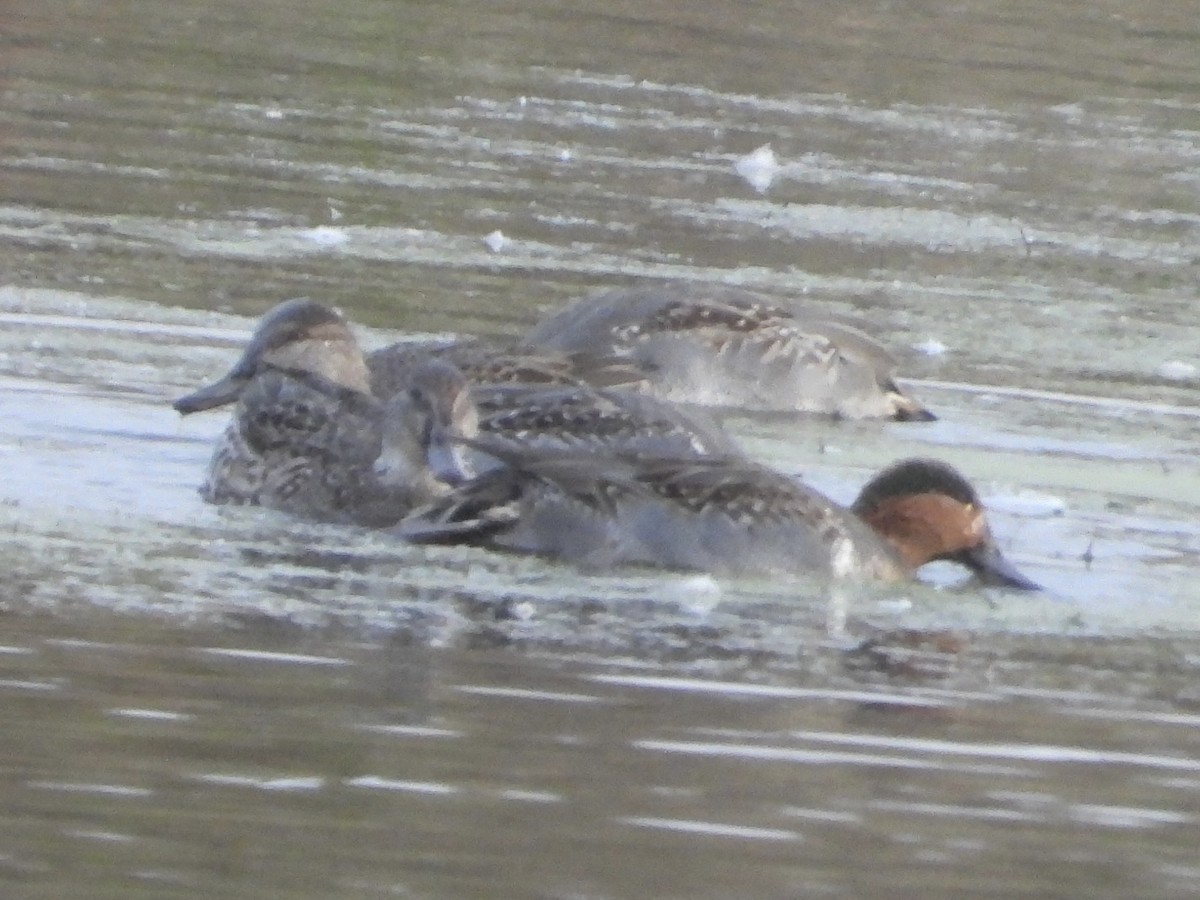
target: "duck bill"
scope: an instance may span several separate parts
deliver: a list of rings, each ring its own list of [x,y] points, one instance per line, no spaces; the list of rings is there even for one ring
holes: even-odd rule
[[[257,362],[261,354],[259,340],[255,339],[228,373],[217,381],[177,400],[172,404],[174,409],[183,415],[213,409],[236,401],[257,372]]]
[[[897,407],[893,420],[901,422],[923,422],[938,421],[938,416],[926,408],[910,398],[905,398],[906,402]]]
[[[474,473],[466,457],[466,449],[453,439],[451,435],[441,428],[434,428],[431,433],[428,446],[426,450],[429,469],[437,480],[451,486],[457,486],[471,479]]]
[[[964,552],[961,560],[984,584],[1015,589],[1032,591],[1041,590],[1041,586],[1024,575],[1002,554],[994,542],[987,542]]]
[[[178,399],[172,404],[174,409],[181,414],[185,415],[215,408],[236,401],[249,380],[234,371],[214,383]]]

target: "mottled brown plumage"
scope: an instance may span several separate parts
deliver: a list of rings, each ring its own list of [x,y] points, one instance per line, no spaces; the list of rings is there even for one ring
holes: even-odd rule
[[[212,503],[260,505],[310,519],[371,525],[392,524],[416,504],[429,500],[448,483],[462,481],[469,474],[460,467],[462,451],[454,439],[473,435],[454,391],[466,395],[466,384],[428,366],[414,369],[408,391],[386,406],[372,395],[362,352],[347,323],[338,313],[312,300],[302,299],[281,303],[262,318],[241,358],[225,377],[174,402],[183,415],[234,403],[232,419],[215,450],[200,494]],[[379,459],[386,439],[391,452],[386,460]]]
[[[885,417],[900,420],[928,420],[935,417],[898,387],[893,378],[896,361],[883,346],[856,327],[810,314],[794,302],[771,298],[733,287],[687,283],[670,283],[612,290],[579,299],[535,326],[526,336],[526,345],[537,350],[624,357],[646,373],[647,390],[672,401],[760,410],[814,412],[849,418]]]

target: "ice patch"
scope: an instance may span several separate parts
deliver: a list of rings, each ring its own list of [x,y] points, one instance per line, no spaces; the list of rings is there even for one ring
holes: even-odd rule
[[[330,247],[342,245],[349,241],[349,235],[341,228],[326,226],[319,226],[300,232],[301,237],[319,246]]]
[[[694,616],[704,616],[710,613],[720,604],[722,597],[722,588],[711,575],[703,574],[692,576],[684,576],[671,580],[664,588],[662,593],[663,599],[675,602],[682,611]]]
[[[770,144],[765,144],[748,154],[737,159],[734,165],[735,172],[752,186],[759,193],[765,192],[779,174],[781,167]]]
[[[945,354],[948,350],[947,346],[938,339],[930,337],[922,341],[913,344],[912,348],[922,355],[931,357],[938,356]]]
[[[501,230],[497,229],[485,236],[483,241],[490,251],[494,253],[499,253],[507,243],[507,239]]]
[[[1193,364],[1178,360],[1171,360],[1163,363],[1156,368],[1157,375],[1168,380],[1185,381],[1194,379],[1197,374],[1197,368]]]

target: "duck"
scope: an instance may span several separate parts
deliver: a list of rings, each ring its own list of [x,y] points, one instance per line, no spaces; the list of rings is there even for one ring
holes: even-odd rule
[[[894,378],[897,361],[883,345],[856,326],[805,313],[797,302],[771,297],[734,286],[673,282],[612,289],[580,298],[537,323],[524,337],[522,345],[536,351],[624,358],[647,379],[649,392],[675,402],[757,411],[814,413],[849,419],[883,418],[899,421],[931,421],[937,416],[898,386]]]
[[[415,367],[405,388],[385,403],[373,394],[364,354],[347,321],[339,312],[306,297],[282,302],[262,317],[241,357],[223,378],[175,400],[172,407],[184,416],[234,403],[232,417],[213,453],[200,494],[209,503],[264,506],[306,519],[380,527],[398,521],[406,512],[472,475],[460,439],[476,436],[477,421],[466,380],[453,366],[433,360]]]
[[[213,455],[200,495],[211,503],[267,506],[305,518],[377,526],[392,524],[410,508],[498,462],[457,440],[484,433],[497,445],[543,449],[690,454],[740,452],[731,438],[702,411],[685,409],[625,387],[599,388],[566,374],[565,356],[528,356],[524,369],[535,381],[516,381],[515,354],[492,355],[483,345],[465,342],[452,353],[412,351],[364,354],[345,317],[325,305],[303,298],[284,302],[263,316],[241,358],[223,378],[175,401],[174,408],[184,416],[236,402],[235,412]],[[383,379],[372,366],[372,357],[386,360]],[[457,363],[474,360],[473,380]],[[614,383],[627,384],[623,375],[613,375]],[[476,381],[494,375],[501,383]],[[503,369],[484,367],[486,359]]]
[[[384,399],[404,390],[415,369],[436,362],[456,368],[470,384],[480,432],[499,442],[541,449],[574,449],[601,452],[646,452],[656,454],[732,454],[741,452],[732,439],[706,411],[682,406],[644,393],[647,372],[623,357],[607,354],[524,350],[472,337],[441,341],[396,342],[366,355],[373,393]],[[483,468],[494,462],[485,454],[474,454],[475,466]]]
[[[530,385],[518,383],[475,384],[470,392],[477,411],[480,434],[496,444],[538,452],[543,450],[574,451],[600,454],[629,453],[682,456],[707,455],[734,456],[743,452],[729,434],[703,410],[685,407],[623,387],[598,388],[587,385]],[[476,470],[487,469],[490,458],[486,451],[476,455]]]
[[[408,515],[393,532],[415,544],[467,544],[558,559],[589,569],[637,566],[735,576],[813,574],[839,581],[890,582],[911,578],[923,564],[944,559],[963,565],[985,584],[1023,590],[1040,588],[1005,558],[991,533],[980,497],[962,474],[944,462],[919,457],[898,461],[871,478],[852,505],[846,508],[797,479],[742,456],[651,457],[647,455],[536,451],[490,448],[506,465],[483,473]]]
[[[365,356],[372,388],[376,395],[386,399],[405,387],[414,368],[434,358],[457,367],[472,384],[500,385],[508,384],[579,387],[583,386],[618,387],[630,390],[642,390],[647,384],[647,372],[626,357],[612,354],[573,353],[518,347],[477,337],[462,337],[446,340],[421,340],[397,342],[370,352]]]

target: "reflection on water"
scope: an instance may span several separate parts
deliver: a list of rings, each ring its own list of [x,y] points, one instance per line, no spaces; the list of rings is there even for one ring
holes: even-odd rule
[[[1188,3],[993,5],[644,3],[634,6],[382,2],[73,2],[70,10],[19,0],[0,6],[0,528],[4,528],[0,715],[6,720],[0,867],[5,896],[323,896],[754,897],[917,895],[1194,896],[1197,892],[1197,523],[1195,233],[1200,220],[1200,27]],[[679,276],[807,296],[819,311],[866,319],[942,419],[926,426],[730,416],[747,449],[847,501],[874,470],[902,455],[939,455],[979,482],[1006,553],[1050,590],[1028,598],[981,591],[934,567],[920,584],[830,599],[823,586],[636,572],[582,575],[564,567],[467,550],[406,548],[372,533],[202,505],[195,493],[222,416],[176,418],[167,401],[226,370],[257,314],[290,295],[340,304],[372,347],[411,332],[522,333],[542,311],[592,288]],[[740,162],[769,143],[775,163],[762,183]]]
[[[1195,752],[1196,716],[1168,713],[1165,697],[1129,702],[1086,692],[971,690],[940,682],[871,686],[837,667],[786,685],[621,673],[629,663],[540,660],[511,652],[436,650],[394,636],[364,643],[270,624],[217,633],[140,621],[94,621],[86,614],[72,621],[8,616],[9,642],[0,655],[0,703],[10,715],[34,713],[37,727],[9,731],[0,878],[46,897],[87,881],[90,896],[237,895],[265,889],[288,896],[754,896],[915,894],[957,884],[995,884],[1041,896],[1187,896],[1200,879],[1194,860],[1200,769]],[[1194,665],[1166,652],[1157,661],[1163,675],[1194,679]],[[1048,650],[1078,651],[1049,638]],[[850,864],[868,851],[873,865]]]

